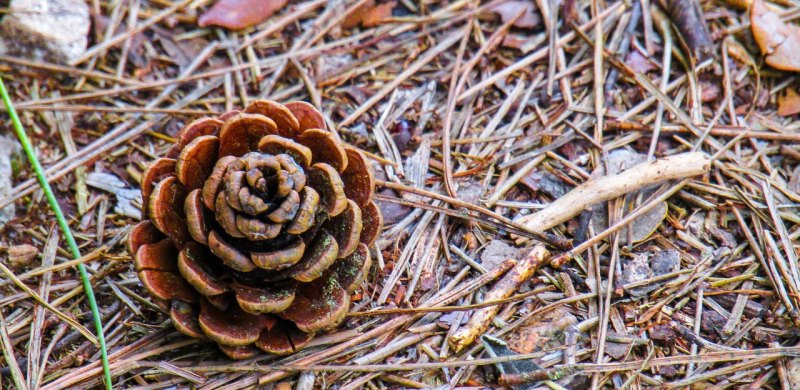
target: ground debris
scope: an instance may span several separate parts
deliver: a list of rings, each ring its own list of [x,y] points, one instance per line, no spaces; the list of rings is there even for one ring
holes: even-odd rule
[[[87,50],[68,67],[17,55],[0,55],[3,78],[76,239],[93,284],[105,326],[115,385],[148,388],[269,388],[273,383],[288,388],[496,388],[505,385],[571,388],[790,388],[800,321],[800,275],[795,244],[800,237],[800,142],[794,69],[778,63],[796,33],[796,4],[790,1],[700,1],[697,25],[664,15],[662,3],[694,6],[699,2],[477,1],[300,0],[289,2],[242,29],[198,25],[198,16],[213,8],[215,0],[82,1],[92,11]],[[373,266],[352,297],[344,328],[319,332],[311,348],[286,356],[261,355],[245,362],[231,362],[214,348],[173,332],[161,303],[145,298],[126,240],[147,200],[137,199],[148,162],[170,154],[178,129],[200,118],[239,109],[259,99],[315,102],[327,129],[366,156],[376,174],[376,200],[385,217],[382,237],[369,251]],[[5,264],[8,248],[29,245],[43,255],[12,271],[23,284],[84,326],[92,315],[65,245],[48,239],[53,217],[29,167],[12,154],[0,179],[0,210],[17,209],[0,229],[0,260]],[[13,358],[30,388],[95,388],[101,386],[97,347],[5,277],[0,277],[0,333],[8,333]],[[536,245],[544,245],[553,257],[494,300],[493,286]],[[616,171],[621,175],[642,164],[658,166],[646,185],[595,188],[576,200],[572,192]],[[473,342],[457,351],[450,340],[464,330],[507,344],[507,356],[495,359],[486,344]],[[708,30],[712,55],[701,61],[681,26]],[[685,155],[695,155],[702,169],[670,175]],[[13,386],[9,363],[0,357],[0,388]],[[549,212],[559,222],[539,228],[524,223]],[[513,361],[528,367],[516,374],[499,372]],[[367,11],[378,16],[362,24]]]

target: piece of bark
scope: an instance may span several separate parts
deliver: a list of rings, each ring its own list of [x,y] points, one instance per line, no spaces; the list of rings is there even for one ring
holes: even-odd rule
[[[484,298],[484,302],[500,300],[507,298],[513,294],[522,283],[532,277],[536,270],[549,259],[550,253],[542,244],[537,245],[500,280],[494,285]],[[492,319],[500,309],[500,305],[493,305],[475,311],[465,326],[454,333],[449,341],[456,353],[460,351],[471,344],[488,329]]]
[[[590,179],[536,213],[520,218],[518,222],[535,231],[542,232],[566,221],[580,214],[583,210],[596,204],[634,192],[644,187],[669,180],[686,178],[703,174],[710,170],[710,159],[702,152],[688,152],[642,163],[616,174]],[[526,237],[516,237],[517,244],[527,241]]]

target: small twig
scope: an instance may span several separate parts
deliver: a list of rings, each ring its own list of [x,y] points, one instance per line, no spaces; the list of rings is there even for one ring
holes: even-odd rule
[[[521,283],[529,279],[538,269],[543,264],[549,259],[549,253],[543,245],[537,245],[522,259],[518,262],[516,266],[491,288],[486,295],[486,300],[499,300],[507,298],[518,288]],[[465,326],[457,331],[449,340],[455,351],[459,352],[469,345],[488,329],[491,319],[496,315],[501,307],[494,305],[480,309],[473,313],[468,322]]]

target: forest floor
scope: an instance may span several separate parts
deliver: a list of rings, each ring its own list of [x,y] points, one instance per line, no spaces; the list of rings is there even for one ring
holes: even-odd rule
[[[791,23],[799,8],[793,0],[769,5],[771,25],[751,26],[749,1],[702,2],[704,17],[692,20],[688,10],[669,14],[652,1],[410,1],[389,2],[304,0],[282,5],[266,21],[240,31],[198,26],[198,19],[212,1],[94,1],[88,54],[67,66],[0,55],[0,71],[84,256],[73,262],[28,162],[20,155],[13,158],[12,190],[0,199],[0,208],[14,204],[16,214],[0,231],[0,260],[24,284],[89,329],[95,329],[75,264],[83,262],[90,272],[105,328],[114,388],[278,389],[471,387],[558,388],[798,388],[800,384],[800,274],[797,251],[800,228],[800,95],[793,65],[763,57],[752,31],[766,34],[774,54],[797,55],[798,30]],[[216,115],[264,98],[284,102],[303,99],[319,107],[342,139],[370,153],[382,184],[376,195],[385,219],[385,231],[372,250],[376,260],[343,325],[291,356],[230,361],[212,344],[182,336],[140,285],[125,243],[130,228],[141,218],[139,188],[143,169],[168,150],[181,126],[199,117]],[[7,347],[0,368],[0,388],[14,388],[17,367],[30,388],[93,388],[103,385],[99,349],[76,329],[46,310],[6,274],[0,276],[0,342]],[[691,1],[664,1],[680,11],[690,9]],[[482,337],[459,344],[465,333]],[[7,115],[0,115],[4,128],[11,129]]]

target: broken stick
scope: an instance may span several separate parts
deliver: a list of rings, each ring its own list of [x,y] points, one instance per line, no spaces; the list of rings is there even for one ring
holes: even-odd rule
[[[538,244],[501,279],[492,288],[484,297],[484,301],[492,301],[505,299],[512,295],[522,283],[532,277],[536,270],[549,259],[550,254],[543,244]],[[482,308],[475,311],[465,326],[457,331],[449,340],[455,351],[459,352],[471,344],[488,329],[492,319],[500,309],[500,305],[494,305],[489,307]]]
[[[639,164],[619,173],[590,179],[556,200],[543,209],[531,215],[522,218],[517,222],[537,232],[542,232],[566,221],[581,213],[585,209],[599,203],[607,201],[636,191],[647,186],[669,180],[686,178],[703,174],[710,170],[710,159],[702,152],[688,152],[659,159]],[[515,241],[519,244],[524,242],[529,238],[517,237]]]

